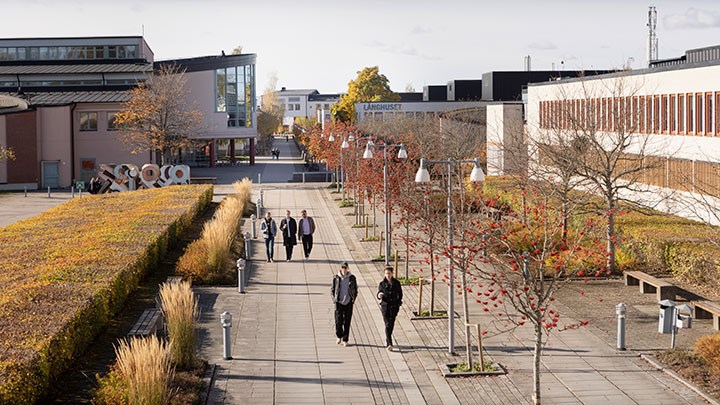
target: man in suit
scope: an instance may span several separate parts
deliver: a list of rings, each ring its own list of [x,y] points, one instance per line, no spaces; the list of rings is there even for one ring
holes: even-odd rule
[[[308,216],[306,210],[302,210],[301,214],[302,216],[299,222],[298,235],[298,239],[301,239],[303,245],[303,249],[305,257],[305,259],[308,259],[313,245],[313,234],[315,230],[315,224],[313,218]]]
[[[283,244],[286,250],[286,258],[289,263],[292,258],[293,247],[297,244],[296,237],[298,231],[297,227],[297,223],[294,218],[290,217],[291,213],[290,210],[286,210],[285,218],[282,219],[280,223],[280,229],[282,233],[283,237]]]

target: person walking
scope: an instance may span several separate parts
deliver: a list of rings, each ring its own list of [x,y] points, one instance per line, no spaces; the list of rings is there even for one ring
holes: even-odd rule
[[[309,259],[310,254],[313,246],[313,234],[315,231],[315,223],[312,217],[309,217],[306,210],[302,210],[301,213],[302,217],[299,221],[298,234],[298,239],[302,240],[303,247],[303,251],[305,259]]]
[[[295,219],[291,217],[291,213],[290,210],[286,210],[285,217],[281,220],[280,225],[280,229],[283,235],[283,245],[285,246],[286,254],[286,258],[287,262],[290,262],[292,258],[293,248],[297,244],[296,237],[298,232],[297,223]]]
[[[269,263],[273,262],[274,250],[274,238],[277,232],[277,227],[275,222],[271,215],[271,211],[267,211],[264,219],[261,224],[260,228],[265,242],[266,248],[267,262]]]
[[[392,336],[396,317],[402,304],[403,294],[400,282],[394,278],[394,272],[393,267],[387,266],[384,271],[385,277],[378,285],[377,299],[380,301],[381,309],[385,325],[386,343],[388,352],[393,350],[393,343]]]
[[[349,333],[353,310],[353,305],[357,297],[358,291],[356,277],[349,272],[349,266],[347,262],[342,262],[339,272],[334,276],[331,289],[331,294],[335,307],[335,326],[337,339],[336,343],[344,346],[348,346]]]

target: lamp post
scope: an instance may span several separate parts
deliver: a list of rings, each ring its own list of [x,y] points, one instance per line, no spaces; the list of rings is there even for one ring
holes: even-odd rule
[[[479,182],[484,181],[485,176],[481,168],[479,159],[469,160],[427,160],[423,158],[420,162],[420,167],[416,173],[415,182],[420,183],[428,183],[430,180],[430,175],[426,166],[429,164],[447,164],[447,192],[448,196],[447,201],[448,245],[448,249],[452,252],[454,227],[453,220],[452,179],[452,168],[453,164],[466,163],[474,162],[474,166],[470,175],[470,180],[474,182]],[[452,253],[448,257],[448,273],[449,278],[448,295],[448,352],[454,354],[454,271],[453,266]]]
[[[400,159],[407,159],[407,152],[403,144],[381,144],[367,143],[363,158],[366,159],[372,159],[373,157],[371,147],[378,147],[383,149],[383,182],[385,205],[385,230],[386,234],[385,255],[385,265],[388,266],[391,252],[391,240],[390,217],[390,207],[387,182],[388,182],[388,172],[387,149],[389,147],[395,147],[399,148],[397,157]]]

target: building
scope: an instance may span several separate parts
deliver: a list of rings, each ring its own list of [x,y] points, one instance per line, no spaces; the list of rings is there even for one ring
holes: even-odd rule
[[[321,94],[315,89],[288,89],[283,87],[277,93],[279,104],[284,107],[284,112],[283,125],[291,128],[296,118],[303,118],[318,117],[322,110],[329,112],[332,106],[339,101],[342,94]]]
[[[448,93],[446,85],[427,85],[423,87],[423,101],[448,101]]]
[[[537,139],[548,131],[570,131],[573,123],[602,134],[632,133],[632,142],[627,151],[628,155],[635,154],[643,158],[643,170],[639,179],[656,196],[667,195],[671,190],[678,201],[697,201],[698,194],[720,190],[720,114],[720,86],[716,78],[720,75],[720,47],[710,47],[691,51],[671,62],[659,60],[646,69],[619,72],[596,76],[533,84],[528,86],[527,131],[530,139]],[[671,206],[666,203],[664,208],[687,216],[718,222],[707,212],[699,212],[698,207],[688,210],[679,205]],[[531,160],[537,162],[539,156],[531,156]],[[625,196],[640,199],[639,195]]]
[[[28,106],[27,110],[11,112],[0,108],[0,144],[13,148],[17,157],[14,161],[0,162],[0,189],[68,187],[76,180],[88,180],[95,175],[100,163],[130,163],[138,165],[158,161],[154,154],[131,154],[128,146],[121,141],[114,116],[130,98],[128,91],[147,79],[161,64],[175,64],[187,70],[189,93],[187,103],[195,105],[203,111],[203,127],[196,137],[204,146],[180,152],[181,163],[212,166],[222,161],[216,150],[230,150],[229,145],[240,145],[252,160],[255,136],[255,55],[223,55],[155,62],[153,52],[142,36],[123,37],[95,37],[0,39],[0,96],[22,99]]]
[[[611,70],[576,71],[560,71],[552,70],[550,71],[494,71],[483,73],[482,78],[482,99],[492,101],[520,101],[522,98],[522,90],[531,83],[539,83],[566,78],[597,75],[602,74],[611,73]]]
[[[397,102],[378,102],[356,103],[355,107],[357,118],[357,122],[361,123],[368,120],[387,120],[402,117],[413,117],[422,118],[439,115],[439,113],[470,108],[484,108],[487,103],[483,101],[465,102],[428,102],[424,101],[416,102],[407,102],[399,101]]]
[[[452,80],[447,83],[447,101],[478,101],[482,99],[482,80]]]

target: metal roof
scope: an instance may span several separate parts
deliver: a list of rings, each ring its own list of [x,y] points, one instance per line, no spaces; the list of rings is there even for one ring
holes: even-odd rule
[[[25,93],[25,97],[31,106],[54,105],[64,105],[74,103],[117,103],[129,101],[131,97],[130,92],[124,91],[78,91],[76,92],[53,92]],[[0,96],[9,96],[14,95],[9,93],[0,94]]]
[[[72,74],[95,73],[147,73],[152,71],[152,64],[147,63],[141,64],[115,63],[113,64],[82,64],[60,65],[0,65],[0,75],[35,74]]]
[[[319,94],[319,92],[315,89],[286,89],[284,88],[277,92],[279,96],[308,96],[312,94]]]
[[[340,98],[343,94],[311,94],[307,97],[309,101],[322,101],[339,100]]]
[[[28,106],[25,100],[15,97],[3,95],[0,95],[0,114],[7,113],[22,111],[28,108]]]

